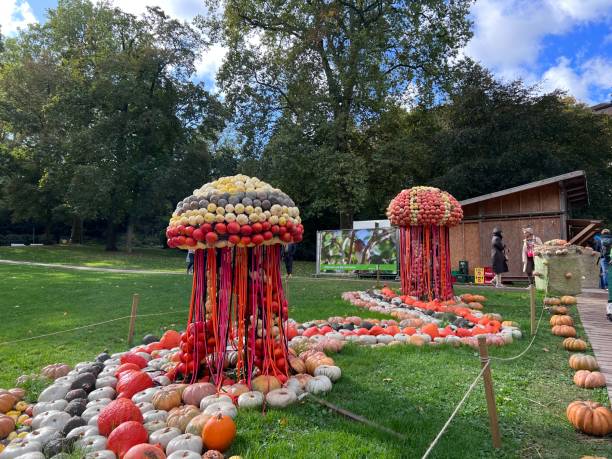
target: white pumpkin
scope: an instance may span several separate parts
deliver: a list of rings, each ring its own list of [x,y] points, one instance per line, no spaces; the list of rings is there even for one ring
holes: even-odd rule
[[[87,403],[86,408],[99,407],[104,407],[109,404],[113,401],[109,398],[104,398],[102,399],[98,399],[92,400]]]
[[[83,450],[83,452],[89,452],[105,450],[106,449],[107,439],[106,437],[99,435],[91,435],[93,436],[84,437],[76,441],[75,446],[79,449]]]
[[[115,389],[117,382],[117,378],[111,375],[107,375],[109,376],[100,376],[97,378],[95,387],[98,389],[106,387],[110,387],[114,389]]]
[[[76,374],[66,375],[66,376],[60,377],[54,380],[55,385],[56,384],[63,383],[67,383],[72,384],[72,382],[79,376]]]
[[[15,441],[10,443],[0,454],[0,459],[15,459],[21,457],[21,456],[31,452],[39,452],[42,450],[42,446],[40,442],[34,441],[23,440],[21,441]]]
[[[156,359],[154,359],[149,361],[147,367],[156,370],[162,370],[166,362],[167,362],[166,359],[160,358]]]
[[[144,426],[148,433],[150,434],[156,431],[163,429],[167,427],[166,421],[164,420],[154,420],[156,421],[151,421],[144,424]]]
[[[54,383],[41,392],[38,398],[38,402],[50,402],[65,398],[66,394],[71,390],[71,383]]]
[[[521,339],[522,337],[522,332],[519,330],[513,330],[512,333],[513,338],[516,339]]]
[[[46,411],[63,411],[69,403],[65,399],[61,399],[51,402],[41,402],[34,405],[32,412],[33,416],[35,417],[42,413]]]
[[[140,356],[146,360],[147,362],[151,360],[151,355],[149,353],[143,352],[137,352],[136,354]]]
[[[77,427],[68,433],[67,438],[75,438],[73,437],[83,438],[92,436],[99,435],[99,432],[97,427],[87,425],[85,426]]]
[[[139,403],[146,402],[151,402],[151,401],[153,397],[161,388],[157,387],[152,387],[154,388],[149,388],[137,393],[132,397],[132,401],[137,404]]]
[[[200,454],[193,451],[185,450],[179,450],[167,456],[167,459],[201,459],[202,456]]]
[[[286,384],[287,389],[292,390],[296,395],[300,395],[305,392],[304,391],[304,387],[300,382],[300,381],[293,377],[292,377],[290,378],[289,378]]]
[[[77,372],[77,373],[86,368],[90,366],[96,362],[79,362],[74,366],[74,370],[72,370]]]
[[[331,365],[322,365],[317,367],[314,372],[314,376],[322,375],[326,376],[333,382],[339,380],[341,376],[341,370],[339,367]]]
[[[241,408],[247,408],[245,409],[253,408],[257,408],[261,407],[263,403],[264,397],[263,393],[256,391],[249,391],[242,394],[238,397],[238,406]]]
[[[115,399],[116,391],[111,386],[107,386],[97,389],[93,390],[88,396],[88,401],[99,399]]]
[[[232,399],[228,395],[216,394],[212,394],[214,395],[207,396],[202,399],[200,403],[200,410],[203,411],[210,405],[214,403],[216,403],[224,401],[231,403],[232,403]]]
[[[43,453],[41,452],[30,452],[19,456],[18,459],[45,459],[45,457]]]
[[[361,344],[362,345],[367,345],[376,344],[378,339],[374,336],[368,335],[362,335],[357,337],[357,343]]]
[[[93,407],[86,408],[86,409],[81,415],[82,418],[87,422],[89,422],[94,416],[98,416],[103,408],[105,407],[102,406],[91,406]]]
[[[323,375],[319,375],[312,378],[306,384],[306,391],[315,395],[319,394],[323,394],[331,391],[332,387],[332,382],[328,377]]]
[[[285,388],[275,389],[271,391],[266,394],[266,401],[268,405],[274,408],[284,408],[292,404],[297,400],[297,396],[295,392],[289,389]]]
[[[107,367],[112,366],[119,367],[117,366],[121,365],[120,358],[115,358],[111,357],[111,359],[107,359],[104,363],[104,365]]]
[[[381,334],[377,336],[376,337],[376,341],[377,343],[388,344],[394,340],[394,338],[390,335],[385,334]]]
[[[145,412],[151,411],[155,409],[152,403],[148,402],[140,402],[135,405],[138,407],[142,414],[147,413]]]
[[[230,417],[234,419],[237,415],[237,410],[235,406],[232,402],[220,401],[207,406],[203,413],[212,416],[218,413],[221,413]]]
[[[164,450],[165,450],[169,442],[173,439],[181,435],[182,433],[180,429],[172,427],[168,427],[151,433],[149,439],[149,443],[154,444],[160,444]]]
[[[125,352],[120,352],[112,354],[111,355],[111,359],[117,359],[119,362],[120,360],[120,358],[126,354],[128,354],[129,351],[123,351]]]
[[[32,427],[34,430],[38,429],[42,427],[52,427],[60,431],[66,423],[71,417],[68,413],[62,411],[52,410],[44,412],[33,418],[32,423]]]
[[[399,342],[404,343],[408,342],[409,338],[409,335],[403,333],[399,333],[393,336],[393,338],[394,340]]]
[[[31,441],[37,441],[43,445],[49,441],[56,439],[61,438],[61,434],[59,430],[58,430],[53,427],[42,427],[29,433],[25,437],[25,439]]]
[[[168,412],[164,410],[151,410],[144,413],[143,414],[144,423],[146,423],[156,421],[166,421],[166,420],[168,416]]]
[[[86,455],[84,459],[116,459],[116,456],[114,452],[110,450],[103,450],[91,452],[87,454]]]
[[[154,378],[154,382],[160,385],[161,386],[166,386],[170,384],[171,384],[171,380],[168,377],[164,376],[158,376]]]
[[[88,425],[91,426],[96,426],[98,425],[98,421],[99,415],[94,415],[96,416],[92,416],[90,420],[88,421]]]
[[[185,450],[194,452],[200,454],[202,453],[203,443],[201,438],[195,435],[187,433],[188,434],[182,434],[170,440],[166,448],[166,454],[171,454],[177,451]]]

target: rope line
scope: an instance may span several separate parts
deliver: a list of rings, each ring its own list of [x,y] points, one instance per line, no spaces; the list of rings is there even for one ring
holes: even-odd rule
[[[0,342],[0,346],[9,345],[32,340],[48,337],[80,330],[106,324],[123,320],[129,319],[132,317],[128,315],[96,323],[81,326],[69,329],[48,333],[31,337],[23,338],[11,341]],[[159,313],[141,314],[136,315],[136,318],[148,317],[165,315],[172,314],[179,312],[185,312],[182,310],[176,310],[172,311],[168,311]]]
[[[443,435],[450,424],[475,387],[479,380],[490,365],[490,361],[487,361],[468,389],[465,394],[456,407],[448,419],[423,455],[421,459],[426,459],[430,454],[433,450],[440,439]]]
[[[515,356],[511,357],[504,358],[500,357],[495,357],[491,356],[490,359],[498,361],[505,362],[516,360],[524,355],[529,351],[538,335],[540,324],[544,315],[545,308],[543,306],[539,319],[537,323],[535,332],[529,344],[522,352]]]

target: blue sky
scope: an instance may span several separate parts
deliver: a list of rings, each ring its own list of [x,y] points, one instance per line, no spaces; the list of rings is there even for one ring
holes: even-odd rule
[[[463,52],[467,55],[481,62],[500,78],[509,79],[521,78],[532,84],[539,83],[544,91],[560,88],[566,90],[578,100],[591,104],[612,100],[612,0],[477,0],[471,10],[475,35]],[[0,25],[4,34],[13,34],[16,30],[30,22],[44,20],[44,10],[55,6],[58,0],[0,0]],[[158,5],[171,15],[187,20],[204,11],[202,0],[114,0],[115,4],[125,10],[137,14],[143,11],[148,4]],[[198,63],[198,77],[212,85],[215,74],[224,57],[224,48],[216,47],[208,51]]]

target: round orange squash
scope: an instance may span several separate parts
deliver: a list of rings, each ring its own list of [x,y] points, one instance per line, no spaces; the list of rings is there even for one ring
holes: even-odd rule
[[[553,335],[564,337],[575,337],[576,335],[576,331],[574,327],[573,326],[565,325],[557,325],[552,327],[551,331]]]
[[[231,446],[236,434],[236,426],[232,418],[229,416],[219,413],[207,421],[202,432],[202,440],[207,449],[217,450],[222,452],[226,450]]]
[[[571,316],[567,315],[553,315],[550,320],[550,326],[566,325],[573,326],[573,320]]]
[[[563,342],[563,346],[566,350],[571,351],[578,352],[585,351],[588,346],[586,342],[581,339],[577,338],[567,337]]]
[[[569,311],[567,307],[565,306],[552,306],[550,309],[553,314],[560,315],[564,315],[568,314]]]
[[[612,433],[612,411],[598,403],[593,401],[574,401],[567,406],[566,415],[571,424],[579,430],[589,435],[604,436]]]
[[[596,360],[593,356],[585,354],[577,353],[571,355],[569,359],[569,364],[572,369],[577,370],[587,370],[591,371],[596,370],[599,368]]]
[[[601,372],[597,371],[582,370],[578,370],[575,374],[573,380],[576,385],[580,387],[590,389],[602,387],[606,387],[606,383],[605,376]]]

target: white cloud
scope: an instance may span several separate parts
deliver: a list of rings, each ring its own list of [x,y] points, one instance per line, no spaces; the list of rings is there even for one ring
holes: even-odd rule
[[[30,5],[27,0],[0,0],[0,31],[4,35],[10,35],[16,33],[19,28],[24,28],[29,24],[37,22],[36,18]]]
[[[113,0],[112,3],[124,11],[135,15],[139,15],[145,12],[148,6],[155,6],[159,7],[170,16],[179,19],[189,21],[196,15],[205,13],[204,2],[201,0]]]
[[[593,100],[590,95],[606,90],[612,90],[612,59],[608,59],[599,57],[588,60],[576,68],[572,67],[570,59],[563,56],[558,59],[557,64],[550,68],[543,74],[542,79],[543,89],[549,91],[556,89],[562,89],[567,91],[576,98],[580,100],[591,104],[601,102],[601,100]]]
[[[612,0],[477,0],[471,11],[474,22],[474,37],[466,46],[465,54],[481,62],[499,76],[505,79],[523,78],[527,83],[535,83],[541,79],[537,68],[544,46],[543,41],[546,36],[566,34],[576,27],[591,23],[612,20]],[[562,83],[579,99],[586,100],[590,87],[600,87],[605,78],[593,79],[587,75],[586,68],[577,69],[571,67],[577,63],[564,58],[544,73],[550,82]]]

